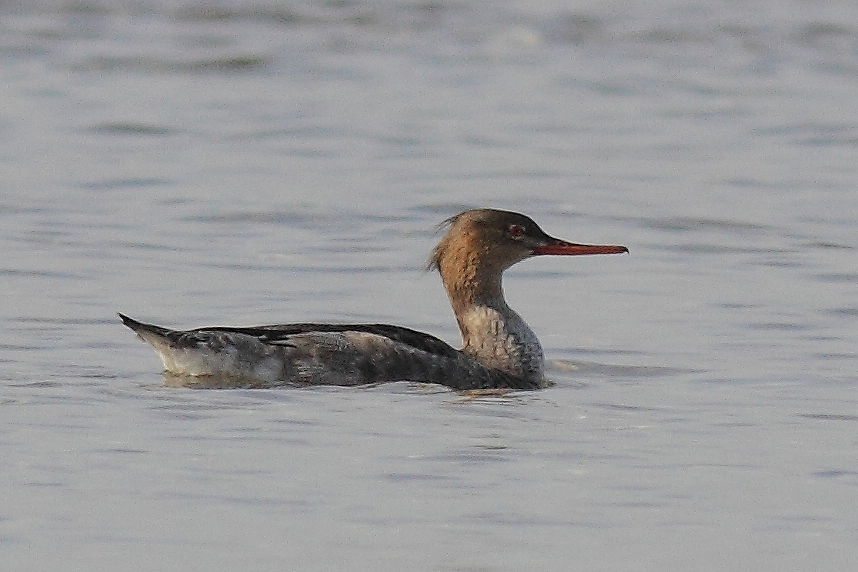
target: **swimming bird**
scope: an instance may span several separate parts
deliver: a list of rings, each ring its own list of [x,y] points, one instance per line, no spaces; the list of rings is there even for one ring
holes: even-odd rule
[[[221,387],[273,387],[287,385],[329,385],[352,386],[394,381],[437,383],[455,389],[536,389],[546,386],[543,350],[536,336],[520,316],[506,304],[502,287],[502,272],[517,262],[538,255],[580,255],[626,253],[625,246],[575,244],[548,236],[531,218],[518,213],[491,209],[468,210],[444,221],[448,230],[431,255],[428,268],[439,271],[463,338],[463,347],[458,350],[434,336],[400,326],[377,324],[333,324],[303,323],[249,327],[206,327],[181,331],[139,322],[119,313],[122,322],[155,348],[169,374],[222,380]]]

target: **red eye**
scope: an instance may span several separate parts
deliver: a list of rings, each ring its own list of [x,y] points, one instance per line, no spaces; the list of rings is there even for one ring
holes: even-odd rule
[[[509,225],[509,231],[510,235],[514,238],[519,238],[524,235],[525,231],[524,227],[516,224]]]

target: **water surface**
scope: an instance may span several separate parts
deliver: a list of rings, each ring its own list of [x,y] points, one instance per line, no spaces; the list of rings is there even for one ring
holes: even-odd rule
[[[366,570],[844,570],[856,557],[858,478],[856,183],[858,179],[858,13],[851,3],[760,2],[751,5],[653,0],[629,6],[615,3],[291,2],[149,0],[132,2],[10,2],[0,8],[0,121],[3,192],[0,196],[0,451],[0,558],[21,571],[66,568]],[[507,272],[506,297],[544,342],[554,387],[539,392],[479,397],[404,383],[357,389],[193,391],[166,386],[156,354],[119,324],[115,311],[174,327],[320,320],[390,322],[424,330],[458,345],[458,333],[437,275],[421,273],[443,218],[478,205],[524,211],[552,234],[574,241],[628,245],[630,256],[531,260]]]

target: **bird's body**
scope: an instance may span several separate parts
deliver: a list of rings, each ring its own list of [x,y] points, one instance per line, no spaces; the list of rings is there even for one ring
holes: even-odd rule
[[[533,389],[545,386],[543,350],[536,336],[520,316],[507,306],[501,288],[502,271],[522,259],[541,254],[572,255],[628,252],[625,247],[570,244],[548,236],[529,218],[513,212],[482,209],[467,211],[448,220],[449,230],[434,251],[429,266],[439,270],[463,336],[464,345],[460,351],[431,335],[398,326],[375,324],[290,324],[242,328],[210,327],[179,331],[139,322],[120,314],[123,322],[156,349],[168,373],[183,376],[219,378],[228,386],[333,385],[349,386],[394,381],[438,383],[456,389],[508,388]]]

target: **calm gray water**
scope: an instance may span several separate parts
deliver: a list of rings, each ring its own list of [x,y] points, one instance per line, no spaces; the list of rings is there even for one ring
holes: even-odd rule
[[[858,191],[858,6],[851,2],[723,1],[572,2],[90,0],[0,4],[0,296],[0,563],[8,570],[330,570],[523,571],[849,570],[858,562]],[[115,311],[169,326],[237,325],[314,320],[391,322],[429,331],[457,345],[458,333],[437,275],[420,273],[442,219],[475,205],[529,213],[550,233],[573,241],[627,244],[630,256],[531,260],[507,273],[506,297],[542,338],[556,386],[537,392],[483,398],[404,383],[362,389],[192,390],[166,386],[156,354],[117,322]]]

